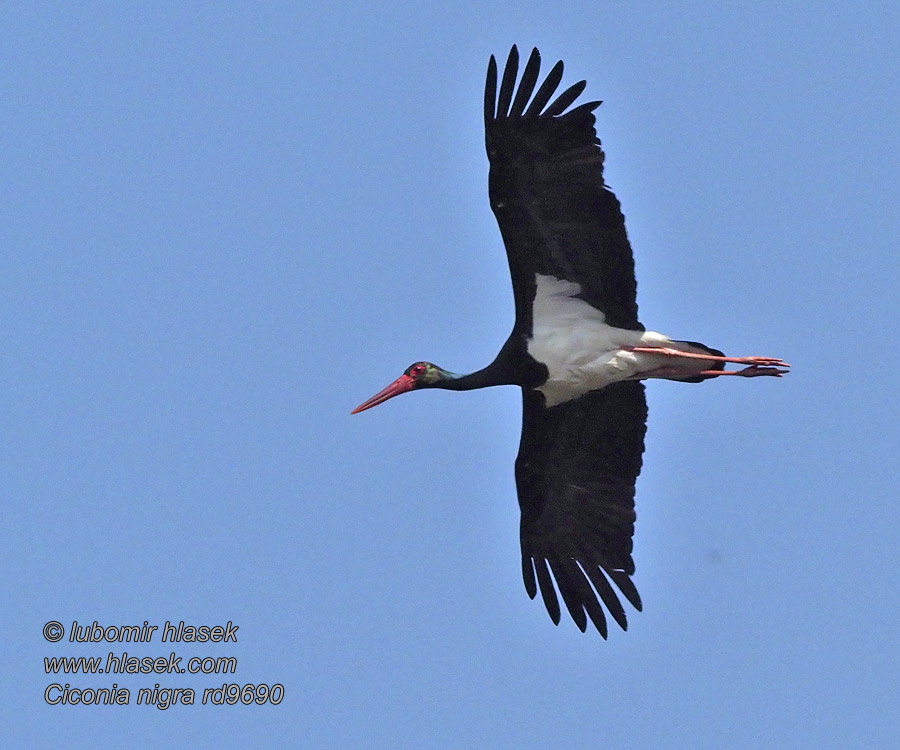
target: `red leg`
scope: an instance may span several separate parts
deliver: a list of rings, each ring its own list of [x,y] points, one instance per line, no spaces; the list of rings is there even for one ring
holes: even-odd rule
[[[688,372],[673,367],[669,368],[664,367],[644,372],[629,378],[629,380],[639,380],[651,378],[659,378],[675,380],[684,380],[692,377],[703,376],[715,377],[726,375],[749,377],[768,376],[780,377],[790,371],[772,367],[763,367],[752,365],[741,370],[735,371],[713,370],[707,370],[696,372]]]
[[[666,356],[743,364],[760,367],[790,367],[789,364],[780,359],[767,357],[728,357],[687,352],[669,348],[641,347],[629,347],[625,350],[640,353],[656,354]]]
[[[716,377],[724,375],[732,375],[748,377],[767,376],[771,376],[780,377],[785,374],[789,374],[789,370],[778,369],[777,367],[762,367],[753,365],[737,371],[711,370],[702,371],[696,374]]]

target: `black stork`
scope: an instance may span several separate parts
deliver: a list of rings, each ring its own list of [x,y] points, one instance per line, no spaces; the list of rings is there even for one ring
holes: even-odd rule
[[[397,380],[352,411],[357,414],[404,392],[429,388],[463,391],[498,385],[519,385],[523,394],[523,425],[515,472],[521,514],[520,535],[524,584],[531,599],[539,589],[551,619],[558,625],[561,613],[552,578],[574,622],[585,632],[588,616],[604,639],[608,634],[602,602],[620,628],[627,629],[626,614],[612,583],[639,612],[643,606],[631,578],[636,569],[632,557],[635,482],[641,468],[647,412],[643,379],[658,378],[692,383],[723,376],[782,376],[788,364],[771,357],[727,357],[719,350],[645,330],[638,320],[633,256],[619,202],[603,180],[604,155],[594,127],[597,100],[569,109],[585,88],[585,81],[574,84],[549,103],[562,79],[563,63],[558,61],[537,90],[541,55],[533,49],[517,87],[518,51],[513,45],[497,92],[497,65],[493,55],[489,60],[484,99],[486,146],[490,163],[489,196],[507,251],[517,315],[512,332],[492,364],[469,375],[458,375],[425,361],[411,364]],[[725,362],[745,365],[741,369],[725,371]]]

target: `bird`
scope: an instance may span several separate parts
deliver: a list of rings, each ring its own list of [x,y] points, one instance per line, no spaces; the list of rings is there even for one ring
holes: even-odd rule
[[[586,87],[584,79],[555,96],[563,76],[563,61],[556,62],[539,86],[541,55],[534,48],[517,83],[520,53],[513,44],[499,83],[496,57],[489,59],[484,95],[485,142],[489,164],[488,194],[508,256],[516,314],[513,330],[494,360],[476,373],[456,374],[423,360],[411,364],[398,379],[351,411],[356,414],[409,391],[432,389],[464,391],[499,385],[516,385],[522,389],[523,419],[515,476],[519,504],[522,575],[528,596],[533,600],[539,591],[552,622],[558,626],[562,614],[557,591],[576,626],[585,633],[588,619],[605,640],[608,634],[607,615],[623,630],[627,630],[627,616],[619,594],[639,612],[643,604],[634,582],[633,544],[635,483],[642,467],[647,409],[643,379],[658,379],[694,383],[725,376],[783,376],[791,365],[774,357],[730,357],[700,342],[675,339],[644,328],[638,318],[634,261],[619,201],[603,180],[604,153],[595,129],[597,100],[573,106]],[[726,371],[727,362],[744,366]]]

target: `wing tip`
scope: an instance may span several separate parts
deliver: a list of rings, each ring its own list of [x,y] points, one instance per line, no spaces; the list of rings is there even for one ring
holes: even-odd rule
[[[560,623],[561,611],[549,568],[548,567],[548,562],[544,557],[534,558],[533,559],[537,575],[537,579],[544,603],[550,617],[556,626]]]
[[[488,83],[485,94],[485,112],[490,111],[490,119],[501,119],[509,117],[549,117],[558,116],[580,96],[587,84],[586,80],[582,80],[568,87],[551,105],[546,105],[558,86],[564,70],[564,62],[560,59],[552,66],[542,86],[549,85],[549,91],[539,90],[540,96],[535,98],[526,110],[525,106],[532,93],[537,82],[542,58],[538,47],[533,47],[527,61],[518,88],[516,85],[520,56],[517,44],[513,44],[510,49],[502,76],[497,77],[499,69],[496,58],[492,53],[489,59],[488,74]],[[590,102],[576,109],[591,111],[603,102]],[[488,111],[488,91],[492,101]],[[497,90],[498,77],[500,83],[498,99]]]
[[[587,85],[586,80],[582,80],[565,89],[545,110],[541,116],[546,118],[559,116],[582,94]]]
[[[612,618],[622,631],[628,631],[628,619],[622,602],[610,583],[614,583],[626,600],[639,612],[643,611],[642,601],[627,571],[622,569],[591,565],[580,562],[577,555],[570,558],[569,564],[552,556],[532,555],[522,551],[522,568],[525,587],[530,599],[535,599],[539,590],[548,615],[555,626],[559,626],[562,617],[561,597],[574,623],[582,633],[587,632],[588,619],[604,640],[609,639],[608,617]]]
[[[530,599],[534,599],[537,593],[535,578],[534,566],[531,556],[523,553],[522,556],[522,569],[524,584],[527,592]]]
[[[495,114],[496,119],[506,118],[508,115],[518,71],[519,57],[517,45],[513,44],[510,50],[500,83],[500,87]]]
[[[525,107],[533,92],[540,75],[541,60],[540,55],[536,47],[532,51],[527,61],[520,80],[509,114],[513,118],[520,118],[524,113]]]
[[[630,604],[639,612],[643,611],[642,601],[638,591],[630,577],[635,573],[633,560],[627,570],[604,569],[608,576],[613,581]]]
[[[495,118],[497,75],[497,64],[493,53],[489,59],[487,75],[485,84],[484,101],[484,116],[486,125]]]

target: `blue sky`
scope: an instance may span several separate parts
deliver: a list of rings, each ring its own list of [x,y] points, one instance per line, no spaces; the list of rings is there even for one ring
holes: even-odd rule
[[[4,729],[9,747],[175,748],[896,747],[900,634],[896,458],[900,449],[897,397],[900,68],[900,9],[893,3],[601,3],[304,4],[26,3],[0,9],[0,175],[0,297],[2,390]],[[644,470],[637,487],[636,578],[646,608],[606,642],[565,621],[557,628],[521,585],[513,466],[521,420],[518,390],[414,394],[353,418],[348,411],[421,358],[462,373],[489,363],[513,325],[512,299],[502,244],[487,199],[480,101],[487,59],[515,44],[567,62],[564,84],[587,78],[607,156],[606,178],[622,201],[636,258],[641,318],[648,327],[736,353],[782,356],[795,366],[789,378],[649,385],[650,419]],[[52,677],[44,673],[45,656],[169,655],[169,644],[49,644],[40,633],[49,622],[238,624],[236,644],[180,644],[180,656],[234,656],[235,675],[121,675],[131,706],[47,706],[42,695],[48,683],[108,687],[108,675]],[[286,694],[279,706],[135,706],[138,688],[171,687],[280,682]]]

